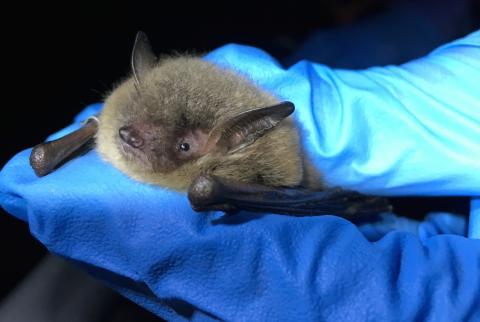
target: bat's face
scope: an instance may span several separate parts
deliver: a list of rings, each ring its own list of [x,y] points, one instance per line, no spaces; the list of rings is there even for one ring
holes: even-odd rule
[[[276,137],[271,135],[271,145],[267,142],[258,145],[257,139],[269,133],[285,118],[293,112],[293,105],[289,103],[278,104],[277,100],[242,77],[223,70],[199,58],[181,56],[157,61],[151,52],[147,43],[137,38],[132,59],[133,76],[122,83],[107,97],[100,119],[100,124],[97,136],[97,149],[104,158],[118,168],[132,177],[143,181],[183,190],[201,173],[213,173],[228,177],[259,178],[275,166],[273,159],[279,158],[281,154],[290,156],[294,175],[283,184],[297,183],[301,174],[296,132],[286,122]],[[283,171],[277,171],[279,177],[290,177]]]
[[[173,171],[184,164],[205,155],[207,151],[208,131],[202,128],[189,126],[185,114],[180,114],[178,118],[171,120],[171,118],[167,120],[161,117],[155,117],[140,119],[132,119],[123,123],[118,124],[118,131],[116,141],[116,146],[123,158],[153,172],[166,173]]]
[[[157,76],[155,70],[148,77],[153,78],[144,84],[138,84],[132,79],[127,80],[111,93],[107,99],[100,118],[100,125],[97,137],[97,150],[110,162],[125,172],[137,178],[152,178],[161,175],[174,176],[179,169],[192,168],[196,161],[212,151],[212,145],[208,146],[209,135],[213,125],[214,116],[206,110],[199,118],[197,111],[186,104],[184,97],[175,93],[177,85],[177,78]],[[185,171],[181,170],[178,175],[185,176]]]

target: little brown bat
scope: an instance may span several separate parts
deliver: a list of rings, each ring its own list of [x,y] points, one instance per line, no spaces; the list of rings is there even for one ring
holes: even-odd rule
[[[298,129],[289,117],[294,110],[293,103],[280,101],[273,95],[260,88],[247,78],[197,57],[183,55],[157,59],[145,34],[139,31],[136,38],[131,60],[132,74],[110,93],[98,118],[91,118],[83,128],[56,141],[41,144],[32,150],[31,163],[38,176],[46,175],[72,154],[94,139],[96,149],[103,158],[129,176],[139,181],[187,192],[194,210],[221,210],[229,212],[240,209],[255,211],[299,215],[337,214],[346,216],[387,211],[390,207],[385,199],[363,195],[352,191],[324,187],[319,174],[309,163],[302,151]]]

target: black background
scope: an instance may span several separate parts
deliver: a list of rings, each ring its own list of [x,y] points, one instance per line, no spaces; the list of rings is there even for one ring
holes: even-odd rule
[[[319,7],[295,1],[287,5],[276,3],[249,4],[224,2],[220,5],[193,5],[185,3],[172,4],[168,6],[140,4],[127,6],[116,4],[81,5],[68,3],[56,6],[19,4],[14,8],[2,8],[3,102],[0,131],[0,167],[17,152],[41,142],[45,137],[70,123],[76,113],[89,103],[98,102],[114,82],[128,73],[130,53],[136,31],[143,30],[149,35],[157,53],[191,50],[205,52],[227,43],[237,42],[263,48],[278,58],[282,58],[311,31],[348,23],[383,10],[390,1],[340,1],[335,6],[318,2]],[[27,225],[2,212],[0,216],[0,252],[1,256],[0,297],[5,295],[34,265],[47,251],[29,234]],[[434,206],[445,210],[454,209],[461,213],[467,213],[468,207],[465,199],[457,198],[434,202],[427,200],[409,200],[409,206],[395,200],[398,212],[420,217]],[[471,8],[477,11],[478,3]]]

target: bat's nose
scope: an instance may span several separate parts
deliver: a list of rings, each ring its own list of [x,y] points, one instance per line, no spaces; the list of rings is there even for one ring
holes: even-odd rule
[[[135,148],[139,148],[143,146],[144,142],[144,141],[139,132],[132,127],[130,126],[125,126],[119,129],[119,135],[122,140],[129,145]]]

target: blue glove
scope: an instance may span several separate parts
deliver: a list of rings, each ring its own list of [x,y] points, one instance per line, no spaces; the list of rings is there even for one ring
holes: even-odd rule
[[[31,232],[51,251],[71,259],[83,265],[123,294],[167,320],[268,320],[363,321],[367,320],[476,321],[480,315],[480,241],[451,234],[460,232],[466,224],[460,219],[439,213],[423,223],[393,220],[393,215],[386,214],[382,225],[367,224],[359,228],[346,220],[333,216],[295,218],[275,215],[259,216],[247,213],[227,218],[215,212],[198,215],[192,211],[185,195],[133,181],[106,163],[93,151],[66,164],[54,173],[38,179],[28,165],[29,149],[14,157],[0,173],[0,203],[5,210],[29,223]],[[479,195],[480,179],[480,90],[480,36],[478,32],[436,50],[425,58],[397,67],[392,66],[361,71],[333,70],[321,65],[303,62],[285,70],[265,53],[253,48],[232,45],[220,48],[205,58],[246,75],[263,87],[296,104],[295,120],[301,125],[307,154],[329,182],[366,192],[394,195]],[[61,136],[79,126],[78,122],[101,107],[96,104],[83,113],[72,126],[57,134]]]

